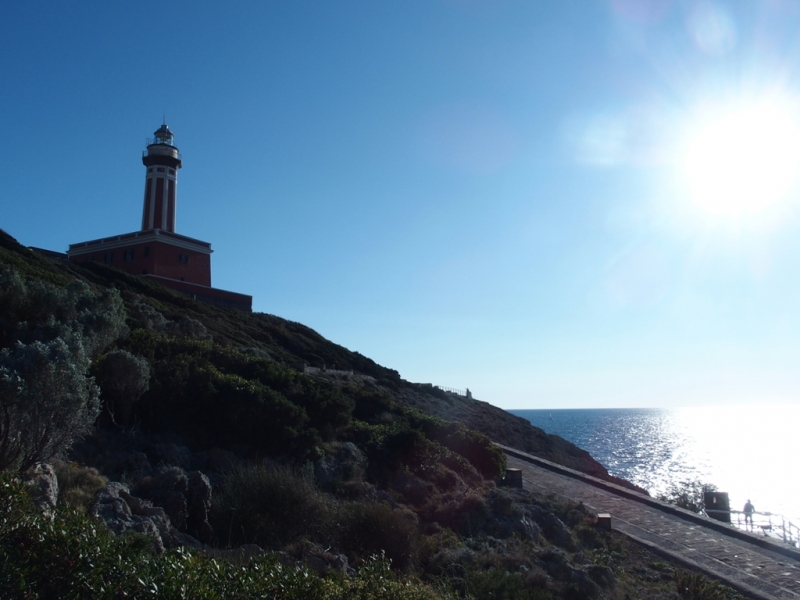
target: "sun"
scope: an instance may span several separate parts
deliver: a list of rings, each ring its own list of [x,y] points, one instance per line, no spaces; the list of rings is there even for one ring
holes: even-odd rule
[[[790,103],[776,98],[733,106],[720,107],[693,121],[681,153],[682,174],[693,205],[708,215],[716,217],[742,218],[764,211],[784,201],[791,193],[800,171],[800,120],[797,109]]]

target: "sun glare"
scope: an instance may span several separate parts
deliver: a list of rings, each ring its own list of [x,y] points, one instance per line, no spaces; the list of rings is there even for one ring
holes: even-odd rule
[[[690,133],[683,154],[683,173],[693,204],[709,215],[721,217],[745,217],[777,205],[789,195],[800,171],[800,127],[797,113],[789,104],[776,101],[766,101],[722,110],[698,122]]]

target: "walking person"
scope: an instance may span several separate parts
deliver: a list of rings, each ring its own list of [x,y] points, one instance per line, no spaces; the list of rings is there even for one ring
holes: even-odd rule
[[[749,498],[744,506],[745,523],[746,529],[749,521],[750,530],[754,529],[753,528],[753,514],[755,511],[755,509]]]

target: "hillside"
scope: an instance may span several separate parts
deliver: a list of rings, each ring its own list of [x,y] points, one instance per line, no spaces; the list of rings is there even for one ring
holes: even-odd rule
[[[711,583],[678,572],[615,532],[597,531],[594,516],[586,507],[563,498],[504,487],[505,458],[492,439],[606,479],[614,479],[583,450],[489,404],[402,379],[397,372],[327,340],[309,328],[274,316],[228,311],[201,304],[162,287],[97,263],[71,264],[32,252],[0,233],[0,556],[0,596],[9,598],[232,597],[452,599],[671,598],[688,577],[702,587]]]
[[[229,311],[196,302],[171,290],[99,263],[83,263],[78,265],[46,258],[22,246],[3,231],[0,235],[0,268],[13,267],[24,277],[62,284],[76,278],[100,287],[113,287],[119,290],[127,306],[140,299],[160,313],[169,322],[191,319],[201,323],[217,347],[241,349],[267,357],[282,368],[302,373],[304,366],[334,368],[339,371],[353,371],[352,378],[318,372],[315,377],[345,388],[356,383],[361,395],[366,390],[427,414],[463,424],[468,428],[481,432],[494,440],[598,477],[631,486],[628,482],[611,477],[604,468],[586,452],[563,439],[549,434],[521,419],[487,403],[444,392],[433,386],[410,383],[402,379],[397,371],[380,365],[366,357],[327,340],[306,326],[267,314]]]

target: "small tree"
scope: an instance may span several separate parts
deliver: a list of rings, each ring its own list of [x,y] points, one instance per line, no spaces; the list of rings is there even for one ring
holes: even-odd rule
[[[666,493],[658,495],[658,499],[696,513],[701,513],[704,509],[704,493],[718,490],[715,485],[703,482],[699,480],[691,480],[689,481],[682,481],[676,484],[672,484]]]
[[[88,433],[99,411],[99,390],[87,373],[90,362],[128,332],[124,305],[117,289],[103,289],[96,293],[87,283],[76,279],[63,288],[44,281],[24,280],[13,268],[0,272],[0,346],[5,346],[0,352],[0,470],[11,467],[26,468],[37,462],[51,460],[66,451],[74,441]]]
[[[149,387],[150,375],[150,367],[145,359],[134,355],[124,350],[115,350],[107,354],[97,363],[94,370],[109,412],[112,418],[117,424],[124,425],[129,423],[131,412],[133,405]]]
[[[38,341],[28,344],[18,343],[15,348],[0,350],[0,470],[14,467],[25,469],[39,462],[48,461],[62,454],[77,440],[89,432],[96,418],[99,408],[99,391],[92,378],[85,376],[89,364],[78,336],[69,345],[60,337],[46,343]]]

